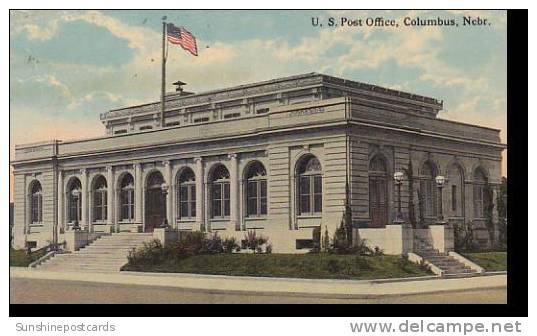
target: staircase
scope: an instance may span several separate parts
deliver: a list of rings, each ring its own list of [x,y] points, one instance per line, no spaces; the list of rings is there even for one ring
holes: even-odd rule
[[[414,243],[414,252],[425,260],[437,267],[442,271],[442,275],[450,277],[467,276],[471,276],[480,275],[477,271],[467,266],[445,253],[441,252],[437,249],[433,248],[430,244],[420,239],[415,238]]]
[[[84,272],[118,272],[123,265],[127,263],[127,257],[129,252],[132,248],[140,246],[145,242],[153,239],[152,233],[131,233],[125,232],[100,237],[88,245],[72,253],[62,254],[57,254],[52,258],[37,267],[37,269],[49,271]]]

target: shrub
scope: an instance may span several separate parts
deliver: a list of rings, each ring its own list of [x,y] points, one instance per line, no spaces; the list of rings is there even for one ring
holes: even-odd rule
[[[478,245],[473,241],[474,235],[473,223],[470,221],[468,222],[454,225],[454,238],[455,250],[460,251],[472,251],[480,249]]]
[[[181,233],[178,241],[174,244],[173,248],[179,253],[191,255],[201,254],[199,253],[206,247],[205,240],[206,240],[205,233],[196,231],[194,232],[189,232]]]
[[[152,264],[159,263],[163,259],[164,253],[164,248],[159,240],[153,240],[149,242],[144,242],[143,246],[138,248],[134,248],[130,250],[127,257],[130,264]]]
[[[225,253],[231,253],[234,251],[240,251],[240,247],[234,237],[230,237],[232,238],[225,238],[222,243],[223,251]]]
[[[222,239],[220,238],[216,232],[209,238],[203,239],[202,244],[202,248],[199,253],[206,254],[211,254],[222,253],[224,252]]]
[[[247,232],[247,233],[244,237],[243,244],[244,242],[244,248],[252,250],[255,253],[262,253],[262,246],[266,244],[268,242],[268,238],[261,235],[258,236],[255,230],[252,230]]]

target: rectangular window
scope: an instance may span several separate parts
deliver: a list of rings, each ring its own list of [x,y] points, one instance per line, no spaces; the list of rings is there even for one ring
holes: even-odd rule
[[[257,187],[258,189],[257,181],[248,181],[247,186],[247,214],[250,216],[257,216],[258,214],[258,200]]]
[[[260,183],[260,214],[262,215],[266,215],[267,213],[267,181],[265,180],[261,180]]]
[[[78,220],[80,220],[80,209],[78,205],[78,198],[76,197],[71,196],[70,198],[69,196],[69,218],[68,218],[70,222],[74,222]],[[79,210],[78,213],[77,215],[77,210]]]
[[[322,180],[321,176],[317,175],[313,177],[313,182],[314,186],[313,190],[314,200],[314,212],[318,213],[322,212]]]
[[[483,207],[483,199],[484,187],[481,185],[475,185],[474,188],[474,217],[477,218],[483,218],[484,214]]]
[[[203,117],[201,118],[197,118],[192,121],[195,123],[199,123],[208,122],[209,120],[209,118],[207,117]]]
[[[114,131],[114,134],[126,134],[127,132],[127,130],[125,129],[120,129],[122,130],[118,130]]]
[[[305,213],[309,213],[311,212],[311,208],[310,187],[310,180],[309,176],[301,176],[299,182],[299,196],[300,212],[301,214]]]
[[[179,193],[178,197],[179,203],[179,218],[192,218],[196,216],[196,209],[195,211],[196,205],[195,200],[196,196],[195,189],[195,184],[182,184],[179,189]]]
[[[223,198],[224,206],[224,216],[229,216],[230,214],[230,185],[229,183],[225,183],[223,184],[224,188],[224,200]]]
[[[257,114],[263,114],[268,112],[269,110],[269,108],[261,108],[257,110],[256,113]]]
[[[121,196],[122,196],[121,219],[124,220],[133,220],[134,218],[134,190],[123,190]]]
[[[212,209],[213,217],[220,217],[229,216],[230,207],[229,206],[229,183],[215,183],[212,187]]]
[[[224,119],[227,119],[240,117],[240,113],[236,112],[238,113],[233,113],[224,115]]]
[[[99,221],[106,220],[107,218],[107,195],[105,191],[95,191],[94,199],[93,212],[93,220],[95,221]]]
[[[194,185],[190,185],[190,205],[191,217],[196,217],[196,186]]]
[[[42,222],[42,217],[41,219],[42,211],[41,209],[42,205],[42,195],[32,195],[31,200],[31,222],[34,223],[38,223]]]

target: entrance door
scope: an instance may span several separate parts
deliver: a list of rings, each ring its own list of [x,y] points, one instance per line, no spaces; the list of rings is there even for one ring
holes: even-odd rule
[[[371,226],[376,228],[380,227],[384,227],[387,223],[388,219],[387,212],[387,206],[388,202],[387,197],[387,185],[385,176],[370,176],[369,181],[369,201],[370,205],[369,208],[371,219]]]
[[[148,179],[148,183],[145,200],[145,232],[152,232],[156,227],[160,227],[163,223],[166,217],[166,201],[164,193],[162,190],[162,186],[163,180],[162,175],[158,172],[154,172]]]

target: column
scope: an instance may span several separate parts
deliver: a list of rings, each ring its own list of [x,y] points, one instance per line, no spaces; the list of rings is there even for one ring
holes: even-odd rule
[[[142,211],[142,168],[141,163],[136,163],[135,166],[135,218],[135,222],[138,224],[143,224]]]
[[[204,184],[205,186],[204,179],[205,179],[204,174],[202,158],[199,157],[194,159],[196,166],[195,170],[196,192],[196,226],[198,230],[203,231],[205,230],[204,213]]]
[[[230,231],[234,231],[239,229],[238,226],[239,222],[238,217],[239,213],[238,206],[239,202],[238,183],[239,185],[238,176],[238,161],[237,154],[233,153],[228,155],[231,161],[230,168],[230,220],[229,227]]]
[[[85,169],[81,169],[81,185],[82,189],[81,194],[81,227],[86,228],[88,227],[88,189],[87,174],[87,170]]]
[[[65,192],[64,194],[63,179],[63,172],[62,170],[58,170],[58,184],[57,188],[58,202],[57,201],[58,210],[57,208],[58,222],[57,221],[58,228],[64,229],[64,198]]]
[[[114,204],[114,200],[115,188],[113,167],[108,165],[107,170],[107,221],[109,225],[114,226],[114,219],[113,214]]]
[[[166,198],[166,216],[168,223],[169,227],[173,227],[173,216],[172,212],[173,206],[172,200],[173,202],[172,196],[173,192],[172,183],[172,167],[170,161],[166,161],[164,162],[165,172],[165,180],[168,185],[168,188]]]

